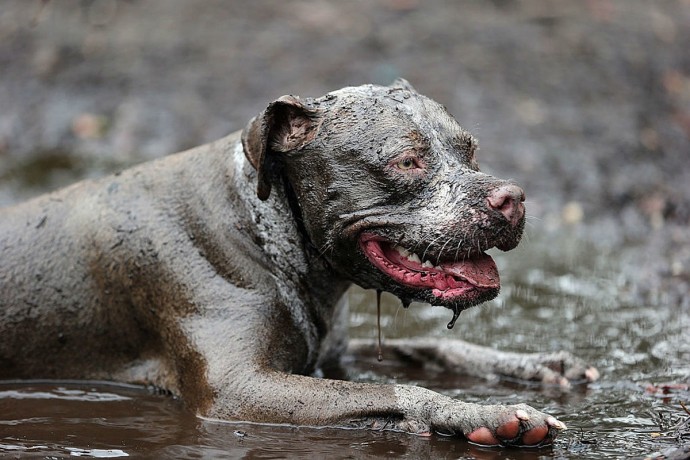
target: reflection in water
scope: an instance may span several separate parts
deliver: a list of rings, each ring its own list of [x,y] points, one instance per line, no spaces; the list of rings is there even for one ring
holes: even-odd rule
[[[70,456],[82,457],[97,458],[108,458],[123,457],[127,457],[130,455],[119,449],[84,449],[69,447],[65,449],[69,452]]]
[[[627,298],[613,258],[594,257],[567,241],[539,248],[533,236],[530,243],[510,253],[496,255],[505,284],[499,299],[464,313],[451,332],[445,326],[449,310],[416,304],[405,310],[397,298],[382,294],[383,363],[375,360],[377,329],[375,292],[350,291],[352,336],[372,339],[372,360],[352,363],[352,371],[359,380],[377,382],[406,382],[424,386],[470,402],[507,403],[525,402],[558,417],[570,427],[551,448],[524,450],[483,449],[454,438],[413,436],[397,433],[204,421],[185,411],[180,401],[133,386],[78,382],[7,382],[0,384],[0,455],[17,456],[109,458],[123,456],[162,458],[308,458],[372,458],[389,457],[420,458],[533,459],[541,457],[604,459],[646,454],[678,444],[673,429],[688,419],[679,404],[690,400],[686,385],[650,387],[661,382],[687,382],[690,371],[689,321],[676,304],[647,304]],[[577,386],[569,391],[509,381],[499,382],[449,375],[435,369],[403,368],[385,360],[386,338],[417,336],[457,337],[495,347],[527,352],[566,349],[599,367],[603,379],[588,386]]]
[[[86,391],[78,389],[70,389],[60,386],[53,388],[51,386],[50,391],[35,391],[28,387],[21,387],[15,390],[0,391],[0,399],[14,399],[18,400],[29,399],[39,400],[52,399],[79,401],[92,401],[96,402],[117,401],[129,400],[130,398],[119,394],[97,391]]]

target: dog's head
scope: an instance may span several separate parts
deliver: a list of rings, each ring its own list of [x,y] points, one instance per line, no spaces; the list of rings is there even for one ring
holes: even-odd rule
[[[524,193],[517,185],[481,173],[475,158],[477,141],[457,123],[443,106],[419,94],[406,81],[397,81],[389,87],[369,85],[340,89],[321,98],[301,100],[291,96],[285,96],[270,104],[264,112],[250,122],[242,136],[245,154],[257,171],[257,193],[262,200],[268,198],[272,187],[284,182],[308,238],[335,270],[363,287],[390,291],[405,301],[417,300],[445,306],[457,312],[495,297],[499,290],[499,276],[494,260],[484,252],[493,247],[508,251],[518,245],[524,226]]]

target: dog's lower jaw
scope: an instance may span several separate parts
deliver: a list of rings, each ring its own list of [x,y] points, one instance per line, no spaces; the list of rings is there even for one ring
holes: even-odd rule
[[[404,291],[403,297],[445,306],[455,311],[489,300],[497,295],[500,285],[500,280],[497,268],[492,258],[483,253],[470,258],[454,262],[441,262],[435,265],[426,259],[423,263],[418,255],[372,234],[365,234],[360,237],[359,243],[360,249],[370,263],[396,286],[395,291]],[[392,290],[384,286],[381,286],[381,290]]]

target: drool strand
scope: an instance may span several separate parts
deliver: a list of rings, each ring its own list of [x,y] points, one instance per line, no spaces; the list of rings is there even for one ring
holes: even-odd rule
[[[462,311],[462,310],[455,307],[454,310],[453,317],[449,323],[447,324],[447,328],[451,330],[454,326],[456,321],[460,315]]]
[[[382,350],[381,325],[381,292],[383,291],[376,289],[377,307],[377,318],[378,338],[377,355],[377,359],[380,363],[383,359]]]

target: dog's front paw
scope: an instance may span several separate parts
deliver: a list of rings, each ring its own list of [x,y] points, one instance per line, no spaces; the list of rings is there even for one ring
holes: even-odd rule
[[[396,386],[396,392],[403,417],[391,428],[422,435],[428,434],[433,431],[443,435],[463,436],[473,443],[485,446],[539,446],[551,444],[559,432],[566,429],[566,425],[554,417],[543,413],[525,404],[509,405],[483,405],[458,401],[419,387],[402,386]]]
[[[540,353],[523,355],[525,360],[530,364],[526,366],[521,366],[521,371],[531,370],[532,376],[526,376],[530,380],[538,380],[546,384],[557,384],[563,387],[570,387],[572,383],[576,383],[593,382],[599,378],[599,373],[596,368],[585,363],[584,361],[568,352],[562,351],[558,352],[542,354]]]
[[[499,378],[503,377],[525,381],[539,382],[549,385],[555,384],[567,388],[574,383],[583,383],[595,381],[600,377],[596,368],[570,353],[565,351],[549,353],[520,353],[503,351],[458,340],[447,340],[440,343],[430,339],[418,339],[416,340],[406,340],[388,341],[389,347],[393,347],[398,354],[406,359],[426,363],[430,362],[452,372],[489,378]]]
[[[480,406],[475,428],[464,432],[464,436],[473,443],[485,446],[541,446],[551,444],[559,432],[566,429],[566,425],[552,416],[542,413],[524,404],[510,406]]]

